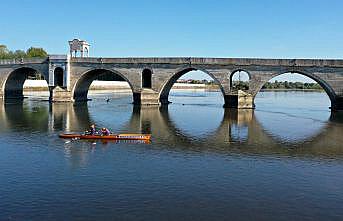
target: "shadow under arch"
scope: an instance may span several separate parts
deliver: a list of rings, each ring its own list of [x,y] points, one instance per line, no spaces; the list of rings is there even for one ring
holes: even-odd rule
[[[97,68],[95,69],[88,70],[82,74],[75,84],[75,85],[72,91],[74,101],[86,101],[89,99],[87,98],[88,94],[89,88],[93,81],[97,79],[98,77],[107,75],[112,75],[114,78],[114,80],[125,81],[128,83],[131,89],[132,94],[134,90],[132,85],[128,79],[122,74],[119,72],[115,70],[105,69],[99,69]]]
[[[271,80],[276,77],[286,74],[297,74],[302,75],[309,78],[313,80],[321,86],[328,96],[331,102],[331,106],[333,106],[334,103],[336,98],[336,94],[335,92],[330,85],[325,82],[324,80],[317,76],[311,73],[305,71],[291,70],[286,70],[279,73],[275,73],[269,76],[269,78],[265,79],[265,81],[256,88],[253,92],[253,96],[256,97],[257,93],[259,93],[264,85]]]
[[[32,67],[26,66],[28,67],[23,67],[16,69],[9,74],[6,79],[3,86],[5,100],[8,99],[22,99],[24,98],[23,93],[23,86],[25,82],[25,80],[29,77],[34,77],[38,75],[40,75],[46,81],[46,77],[36,69]],[[47,89],[48,91],[48,86]]]
[[[180,77],[189,72],[194,71],[200,71],[209,75],[220,88],[220,90],[222,93],[222,97],[224,98],[225,96],[224,88],[222,86],[219,81],[214,75],[207,71],[203,69],[194,67],[186,67],[188,68],[183,68],[179,70],[175,73],[167,80],[165,82],[160,90],[159,97],[161,104],[167,104],[171,103],[168,100],[169,94],[174,84]],[[224,103],[224,99],[223,100]]]

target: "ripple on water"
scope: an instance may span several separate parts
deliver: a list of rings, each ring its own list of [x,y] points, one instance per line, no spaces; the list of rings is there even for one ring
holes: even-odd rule
[[[49,104],[43,102],[26,100],[21,104],[2,105],[0,111],[0,147],[1,151],[0,158],[0,220],[66,220],[70,218],[82,220],[163,220],[167,218],[173,220],[225,220],[229,217],[235,220],[340,220],[343,215],[341,208],[343,204],[343,136],[343,126],[339,116],[329,114],[326,100],[321,94],[285,93],[279,94],[261,93],[256,99],[256,111],[237,111],[223,109],[221,93],[203,93],[197,96],[183,92],[170,98],[174,103],[165,108],[135,108],[130,103],[132,95],[113,95],[108,103],[103,98],[110,95],[99,95],[87,105]],[[82,131],[93,122],[117,132],[150,132],[153,138],[151,144],[129,142],[67,141],[58,138],[58,134],[64,131]]]

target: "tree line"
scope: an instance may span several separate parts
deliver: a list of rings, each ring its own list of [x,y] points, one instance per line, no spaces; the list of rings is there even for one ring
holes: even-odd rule
[[[25,58],[29,58],[38,57],[43,58],[48,56],[47,52],[42,48],[31,47],[25,51],[23,50],[18,50],[12,51],[8,49],[6,45],[1,45],[0,43],[0,59],[10,59]]]
[[[261,88],[264,89],[305,89],[318,90],[322,90],[322,87],[317,83],[299,82],[292,82],[284,81],[282,82],[276,81],[272,82],[268,82]]]
[[[262,89],[270,89],[268,90],[276,89],[305,90],[322,90],[322,87],[317,83],[301,82],[297,82],[279,81],[275,80],[274,82],[267,82],[267,83],[263,85]],[[215,82],[211,80],[191,80],[193,79],[186,80],[182,79],[177,81],[179,83],[200,84],[212,85],[216,83]],[[247,81],[233,81],[233,89],[240,90],[249,90],[249,82]]]
[[[263,85],[262,89],[269,90],[277,89],[281,89],[288,90],[286,89],[293,90],[322,90],[322,88],[318,83],[298,82],[278,81],[277,80],[273,82],[267,82],[267,83]],[[233,88],[235,89],[244,90],[248,90],[249,88],[249,83],[245,81],[233,81]]]

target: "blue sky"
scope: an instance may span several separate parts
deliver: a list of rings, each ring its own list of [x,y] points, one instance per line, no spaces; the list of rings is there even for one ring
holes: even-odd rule
[[[91,45],[91,56],[114,57],[141,56],[147,57],[162,56],[232,57],[292,58],[343,58],[343,1],[305,0],[225,1],[204,1],[200,0],[178,1],[154,1],[150,0],[134,1],[77,1],[69,0],[49,1],[34,0],[8,1],[0,0],[1,9],[0,30],[0,44],[5,44],[11,49],[26,49],[31,46],[43,47],[51,54],[60,54],[67,53],[68,49],[67,41],[74,38],[86,39]]]

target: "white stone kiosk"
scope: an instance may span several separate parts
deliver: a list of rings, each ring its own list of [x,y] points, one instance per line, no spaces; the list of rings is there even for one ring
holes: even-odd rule
[[[70,56],[73,57],[77,57],[78,53],[79,51],[80,53],[80,57],[89,57],[89,50],[90,44],[83,40],[78,39],[74,39],[70,41],[69,40],[70,52]]]

